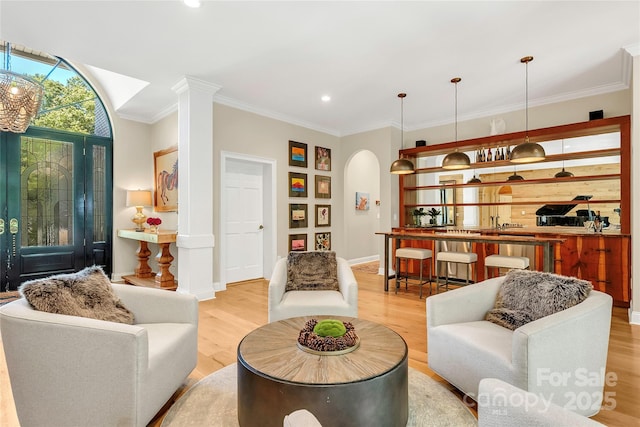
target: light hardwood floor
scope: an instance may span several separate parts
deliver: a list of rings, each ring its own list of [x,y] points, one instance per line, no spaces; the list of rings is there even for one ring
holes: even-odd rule
[[[173,398],[177,398],[200,379],[213,372],[236,361],[236,349],[241,339],[249,332],[267,322],[267,281],[259,280],[229,285],[227,291],[216,293],[216,299],[200,303],[199,344],[198,364],[185,385]],[[384,324],[401,334],[409,346],[409,365],[442,383],[460,397],[460,393],[430,370],[427,363],[425,300],[419,300],[417,287],[410,287],[407,293],[403,289],[397,294],[383,292],[383,276],[354,271],[359,284],[359,317]],[[623,426],[640,425],[640,406],[637,401],[640,394],[640,327],[628,324],[626,309],[614,308],[612,323],[607,372],[614,373],[618,379],[616,385],[608,386],[605,391],[613,392],[615,407],[611,410],[603,410],[593,418],[610,426]],[[14,427],[18,425],[11,397],[3,355],[0,355],[0,426]],[[150,426],[159,426],[171,402],[151,421]]]

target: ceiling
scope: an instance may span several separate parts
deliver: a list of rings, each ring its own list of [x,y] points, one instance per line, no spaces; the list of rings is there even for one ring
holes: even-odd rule
[[[404,123],[407,131],[454,121],[454,85],[449,82],[455,76],[463,77],[458,86],[458,120],[485,117],[525,108],[525,66],[518,61],[527,54],[536,58],[529,65],[529,107],[625,89],[630,85],[631,58],[628,52],[640,49],[640,1],[537,1],[461,2],[411,1],[282,2],[204,1],[199,9],[188,8],[179,0],[149,1],[5,1],[0,1],[0,38],[87,66],[99,78],[119,115],[151,124],[177,108],[177,97],[171,88],[186,75],[220,86],[215,101],[340,136],[400,123],[399,91],[408,93],[404,101]],[[331,102],[320,101],[324,94],[331,95]]]

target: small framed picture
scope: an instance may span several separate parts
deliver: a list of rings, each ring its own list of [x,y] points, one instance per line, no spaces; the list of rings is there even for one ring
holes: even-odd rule
[[[307,168],[307,144],[289,140],[289,165]]]
[[[315,169],[323,171],[331,171],[331,149],[317,146],[315,148]]]
[[[315,205],[315,212],[316,210],[315,219],[315,227],[326,227],[331,226],[331,205]]]
[[[327,176],[315,175],[315,198],[322,198],[331,199],[331,177]]]
[[[306,251],[307,245],[307,234],[294,234],[289,236],[289,251]]]
[[[369,200],[370,198],[369,193],[360,192],[356,192],[356,202],[355,200],[356,205],[355,206],[356,210],[363,211],[369,210]]]
[[[307,204],[289,204],[289,228],[308,228],[308,222],[307,215],[308,211]]]
[[[289,172],[289,197],[307,197],[307,174],[301,173]]]
[[[320,251],[327,251],[331,250],[331,232],[322,232],[320,233],[315,233],[315,250]]]

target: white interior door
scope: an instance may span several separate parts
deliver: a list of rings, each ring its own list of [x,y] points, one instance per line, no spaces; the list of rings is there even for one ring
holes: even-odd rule
[[[264,228],[263,209],[263,188],[262,165],[256,163],[237,161],[228,161],[227,166],[227,171],[224,190],[226,203],[224,205],[226,222],[225,231],[226,269],[226,282],[229,283],[259,278],[263,278],[263,232]]]

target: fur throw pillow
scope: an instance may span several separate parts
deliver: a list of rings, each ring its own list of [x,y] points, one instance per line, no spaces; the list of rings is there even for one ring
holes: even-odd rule
[[[592,283],[576,278],[541,272],[524,270],[512,270],[506,276],[498,293],[494,308],[487,313],[484,319],[509,329],[514,330],[523,325],[530,322],[566,309],[578,304],[586,299],[592,289]]]
[[[320,251],[316,252],[290,252],[287,261],[287,278],[286,291],[297,290],[338,290],[337,265],[336,254],[332,251]]]
[[[94,266],[83,269],[78,273],[54,275],[47,278],[34,280],[23,283],[20,287],[19,291],[36,310],[53,313],[77,316],[122,323],[133,324],[134,314],[126,308],[112,290],[111,282],[100,267]]]

